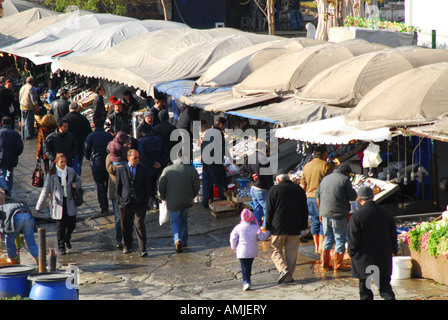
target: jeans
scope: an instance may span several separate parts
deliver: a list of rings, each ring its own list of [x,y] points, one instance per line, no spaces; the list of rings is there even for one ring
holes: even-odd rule
[[[309,217],[311,222],[311,230],[310,230],[312,235],[323,235],[323,229],[322,224],[319,219],[319,212],[318,210],[316,198],[307,198],[307,205],[309,213]]]
[[[0,168],[0,187],[4,190],[10,195],[12,194],[13,182],[13,173],[14,169],[13,168],[9,169],[4,168]]]
[[[188,218],[189,208],[181,210],[175,211],[169,211],[170,219],[171,230],[172,230],[174,245],[178,240],[182,241],[183,246],[187,246],[188,238]]]
[[[298,10],[292,10],[294,11],[290,11],[291,29],[292,30],[300,30],[302,29],[302,25],[300,17],[300,11]]]
[[[395,295],[390,284],[390,277],[380,277],[380,284],[374,284],[378,287],[380,294],[380,296],[385,300],[395,300]],[[372,300],[374,299],[374,295],[371,289],[368,289],[366,285],[366,279],[359,279],[359,284],[360,300]],[[370,277],[369,280],[370,282]]]
[[[323,245],[323,250],[329,251],[335,244],[335,252],[340,254],[344,254],[346,249],[345,247],[347,235],[348,218],[335,219],[326,217],[322,217],[323,228],[324,232],[324,237],[325,237]]]
[[[242,272],[242,280],[243,284],[251,284],[251,274],[254,258],[241,258],[239,259],[240,263]]]
[[[5,240],[7,248],[8,257],[13,260],[17,259],[17,247],[15,243],[15,240],[20,231],[24,234],[27,244],[29,250],[32,256],[37,259],[38,257],[38,247],[35,241],[34,234],[34,219],[30,213],[18,213],[14,215],[14,228],[15,232],[7,234],[6,233]]]
[[[254,215],[260,227],[262,226],[265,227],[266,225],[265,217],[266,207],[266,203],[268,191],[266,190],[260,189],[253,187],[251,187],[250,192],[252,199],[251,203],[250,203],[253,209]]]
[[[34,134],[34,120],[35,122],[34,114],[34,110],[22,110],[21,113],[21,131],[22,139],[26,140],[32,138]]]

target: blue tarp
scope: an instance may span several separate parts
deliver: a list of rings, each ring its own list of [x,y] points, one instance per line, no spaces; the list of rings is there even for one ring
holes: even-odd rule
[[[176,80],[174,81],[167,82],[154,86],[158,91],[166,94],[178,99],[182,96],[186,95],[206,93],[232,90],[232,87],[207,87],[195,86],[195,80]]]
[[[173,0],[172,7],[173,16],[171,20],[184,23],[193,28],[204,29],[215,28],[215,23],[220,22],[226,22],[226,0]]]

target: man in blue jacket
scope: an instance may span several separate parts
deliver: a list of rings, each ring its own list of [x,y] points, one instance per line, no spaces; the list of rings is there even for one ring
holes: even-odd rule
[[[22,154],[24,147],[20,134],[16,131],[11,128],[12,122],[11,118],[6,116],[2,118],[2,129],[0,129],[0,186],[5,192],[8,197],[12,196],[13,182],[13,172],[18,163],[18,157]]]
[[[109,142],[113,140],[114,136],[104,131],[104,120],[101,118],[96,118],[94,123],[95,127],[95,130],[87,136],[84,145],[84,154],[87,160],[89,160],[92,172],[92,175],[96,185],[98,200],[101,211],[101,213],[106,214],[109,212],[108,207],[108,188],[109,174],[106,168],[107,146]]]

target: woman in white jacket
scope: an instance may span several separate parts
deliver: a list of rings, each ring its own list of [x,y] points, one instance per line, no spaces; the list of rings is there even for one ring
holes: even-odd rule
[[[230,243],[231,247],[235,252],[240,262],[242,271],[243,289],[245,291],[251,288],[251,271],[254,258],[258,256],[258,246],[257,241],[263,241],[269,238],[270,232],[268,231],[264,233],[261,231],[255,217],[254,213],[247,209],[243,209],[241,213],[241,221],[232,231],[230,237]]]
[[[67,160],[64,154],[58,153],[55,158],[53,166],[48,173],[42,190],[35,208],[39,213],[49,195],[49,208],[51,217],[57,222],[57,232],[58,252],[63,255],[66,254],[66,248],[71,250],[71,235],[76,226],[76,220],[77,208],[74,202],[72,189],[81,187],[82,180],[75,172],[73,168],[66,166]]]

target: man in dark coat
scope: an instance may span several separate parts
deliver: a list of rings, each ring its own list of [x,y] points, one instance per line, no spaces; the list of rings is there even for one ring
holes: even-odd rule
[[[86,138],[92,131],[92,129],[89,120],[83,115],[79,111],[79,106],[77,102],[72,102],[70,105],[70,112],[64,117],[68,122],[69,127],[68,131],[73,134],[77,142],[78,150],[73,162],[73,168],[79,176],[81,176],[84,154],[84,143]]]
[[[164,161],[167,165],[170,161],[170,156],[171,150],[176,143],[177,145],[177,141],[171,141],[170,137],[172,132],[177,128],[169,122],[169,113],[165,110],[161,110],[158,115],[160,122],[158,125],[154,126],[153,131],[155,135],[161,138],[164,143],[165,147],[167,150],[166,154],[168,158]],[[172,158],[175,159],[175,157]]]
[[[6,194],[11,197],[13,185],[13,172],[18,163],[18,157],[22,154],[24,147],[23,142],[19,133],[11,128],[11,118],[7,117],[2,117],[2,126],[3,126],[0,130],[0,187],[5,190]]]
[[[353,214],[349,222],[348,233],[348,254],[350,255],[352,263],[352,276],[359,279],[359,290],[361,300],[373,300],[373,292],[367,287],[372,271],[378,272],[379,283],[374,283],[379,290],[382,298],[386,300],[395,300],[395,296],[390,283],[392,271],[392,256],[397,253],[397,249],[396,226],[392,214],[387,210],[377,205],[373,200],[374,195],[372,189],[368,187],[361,187],[358,192],[358,199],[362,207]],[[369,270],[372,266],[376,269]]]
[[[99,205],[100,205],[101,213],[105,214],[109,212],[108,207],[108,188],[109,174],[106,168],[107,146],[114,137],[110,134],[105,132],[104,127],[104,121],[98,118],[95,123],[95,130],[86,137],[84,144],[84,154],[86,158],[90,163],[93,178],[96,186]]]
[[[162,139],[154,135],[152,131],[153,130],[151,126],[144,128],[143,134],[144,136],[138,142],[138,149],[141,159],[141,163],[147,167],[148,169],[150,180],[150,188],[149,201],[148,205],[151,210],[158,210],[158,202],[156,196],[157,181],[162,171],[162,167],[166,167],[166,152],[167,150],[164,145]]]
[[[57,153],[63,153],[66,157],[68,167],[73,167],[73,158],[77,155],[78,149],[76,139],[68,130],[68,124],[67,120],[63,119],[58,122],[58,128],[52,133],[48,135],[44,142],[43,151],[51,163],[53,163]]]
[[[128,163],[117,168],[116,174],[115,195],[119,203],[123,240],[123,253],[127,253],[131,252],[133,237],[133,224],[137,235],[137,238],[140,249],[140,257],[147,257],[146,246],[147,237],[146,235],[145,218],[147,206],[149,199],[149,190],[150,190],[148,169],[144,165],[140,164],[139,158],[139,154],[137,150],[131,149],[128,153]]]
[[[14,98],[13,92],[9,89],[7,87],[7,79],[3,76],[1,76],[0,79],[0,119],[4,117],[5,116],[10,116],[11,114],[11,108],[13,105],[15,99]]]
[[[95,120],[99,118],[103,120],[103,122],[106,120],[107,116],[107,112],[105,108],[104,97],[106,93],[104,87],[100,86],[98,87],[97,87],[95,91],[97,95],[94,100],[93,103],[93,120],[95,123]]]
[[[290,180],[288,174],[283,170],[279,170],[276,176],[277,185],[271,187],[268,193],[266,208],[266,229],[271,232],[271,241],[272,253],[271,257],[279,273],[278,283],[289,282],[293,281],[292,276],[296,266],[297,253],[300,245],[300,236],[307,233],[308,221],[308,209],[305,191],[301,187]]]
[[[128,125],[130,123],[129,114],[123,111],[123,104],[120,100],[115,103],[114,108],[114,112],[108,116],[106,121],[105,122],[105,128],[106,132],[109,132],[115,135],[119,132],[124,125]]]
[[[70,103],[68,99],[69,99],[69,93],[67,89],[61,89],[59,93],[60,95],[59,99],[58,99],[54,101],[53,102],[49,111],[49,113],[55,117],[56,122],[57,122],[63,118],[63,117],[69,113],[69,109]]]

